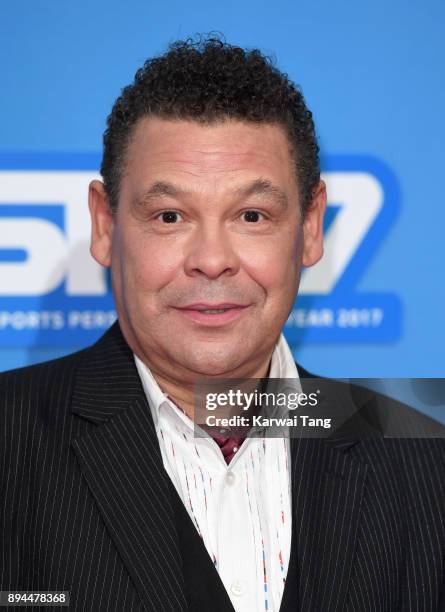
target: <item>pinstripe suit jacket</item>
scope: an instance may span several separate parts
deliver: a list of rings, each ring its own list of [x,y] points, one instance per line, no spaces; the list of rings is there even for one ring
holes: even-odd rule
[[[185,567],[180,545],[185,536],[175,516],[175,492],[163,466],[155,430],[131,353],[116,323],[95,346],[61,359],[0,375],[0,590],[69,590],[73,610],[168,611],[200,610],[191,604],[189,586],[190,566]],[[359,440],[347,433],[346,438],[292,440],[293,562],[296,572],[288,578],[297,597],[284,600],[281,610],[324,611],[436,611],[444,608],[445,494],[445,448],[443,439],[384,439],[378,435]],[[202,568],[202,591],[209,589],[208,567]],[[231,610],[227,602],[208,609]],[[357,426],[369,427],[369,418]]]

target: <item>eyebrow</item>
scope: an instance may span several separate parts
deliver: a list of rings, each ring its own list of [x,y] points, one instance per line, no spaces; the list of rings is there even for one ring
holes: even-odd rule
[[[167,182],[161,181],[156,182],[143,192],[136,198],[134,203],[137,205],[149,204],[151,200],[155,199],[156,197],[163,196],[171,197],[176,198],[186,193],[182,190],[176,187],[172,184]]]
[[[266,196],[271,197],[285,210],[288,206],[288,199],[286,194],[281,188],[274,184],[268,179],[259,178],[245,186],[237,188],[233,193],[236,197],[242,198],[246,198],[254,196]],[[149,203],[158,197],[164,197],[179,198],[182,196],[190,195],[190,192],[165,181],[157,181],[135,199],[134,203],[138,206],[149,205]]]
[[[247,186],[237,189],[235,193],[241,197],[249,197],[257,195],[271,197],[285,210],[288,206],[288,198],[285,192],[279,187],[275,185],[268,179],[256,179]]]

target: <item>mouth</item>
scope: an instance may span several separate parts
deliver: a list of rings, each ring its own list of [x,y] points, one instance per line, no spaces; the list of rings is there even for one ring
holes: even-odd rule
[[[250,305],[230,303],[220,303],[216,304],[200,303],[186,305],[186,306],[175,309],[180,315],[194,322],[205,326],[214,327],[222,326],[239,318]]]

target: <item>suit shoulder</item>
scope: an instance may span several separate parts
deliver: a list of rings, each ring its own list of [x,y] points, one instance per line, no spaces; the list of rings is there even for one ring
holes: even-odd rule
[[[445,424],[418,410],[413,407],[366,386],[349,381],[326,378],[313,375],[297,364],[298,370],[303,381],[303,385],[308,390],[317,390],[332,406],[336,423],[336,436],[365,438],[372,437],[397,438],[423,438],[427,439],[438,438],[445,440]]]
[[[50,407],[60,402],[62,395],[67,396],[72,388],[75,374],[79,365],[88,349],[84,349],[57,359],[7,371],[0,374],[0,415],[8,419],[8,415],[13,414],[17,416],[24,412],[37,414],[40,406]]]
[[[29,381],[34,379],[37,381],[49,376],[55,375],[72,369],[76,369],[78,364],[89,349],[86,348],[62,357],[57,358],[47,361],[41,362],[31,365],[0,372],[0,388],[3,388],[9,384],[27,385]]]

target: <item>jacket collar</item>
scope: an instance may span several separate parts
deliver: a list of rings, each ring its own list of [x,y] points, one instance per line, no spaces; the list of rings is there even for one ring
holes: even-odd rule
[[[135,401],[142,401],[144,396],[139,377],[134,363],[133,354],[122,334],[119,324],[115,322],[111,328],[91,347],[85,350],[83,359],[78,368],[72,399],[72,412],[85,419],[97,424],[104,423],[125,409]]]

